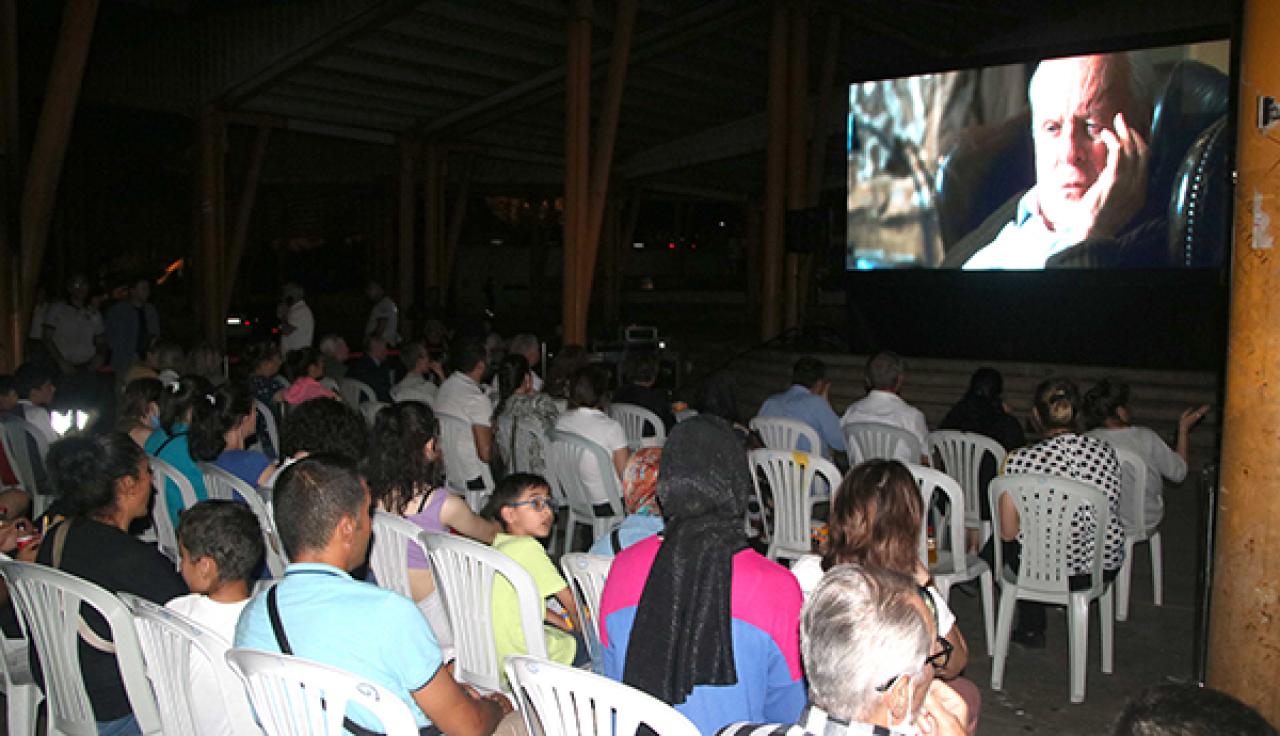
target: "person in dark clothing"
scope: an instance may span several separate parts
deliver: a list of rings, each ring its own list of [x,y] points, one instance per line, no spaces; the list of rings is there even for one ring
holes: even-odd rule
[[[658,375],[658,358],[652,351],[628,355],[622,366],[622,376],[625,383],[617,388],[612,394],[612,403],[617,404],[623,403],[639,406],[653,412],[663,422],[665,432],[669,433],[675,424],[675,417],[671,410],[671,401],[667,392],[655,386]],[[654,436],[656,432],[646,425],[643,436]]]
[[[948,411],[938,428],[942,430],[955,430],[978,433],[999,442],[1006,452],[1013,450],[1026,444],[1025,434],[1017,419],[1007,411],[1003,401],[1003,377],[995,368],[983,367],[976,370],[971,377],[969,386],[963,398]],[[988,455],[983,459],[979,474],[979,487],[985,489],[999,470],[994,459]],[[981,519],[985,521],[992,520],[988,495],[984,492],[979,494]]]
[[[391,403],[390,389],[396,382],[393,369],[388,362],[388,349],[386,341],[382,337],[371,336],[366,339],[364,354],[350,368],[347,373],[348,377],[365,383],[375,392],[378,402]]]

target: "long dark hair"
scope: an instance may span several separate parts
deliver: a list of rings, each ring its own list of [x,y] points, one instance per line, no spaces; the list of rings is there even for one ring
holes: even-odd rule
[[[50,447],[47,458],[49,477],[67,515],[73,517],[97,517],[108,515],[114,510],[116,501],[116,483],[126,477],[136,478],[147,454],[127,435],[116,431],[102,435],[76,435],[56,441]]]
[[[180,377],[178,382],[169,386],[161,395],[159,405],[160,412],[159,419],[161,426],[167,434],[173,434],[176,425],[187,420],[188,412],[192,413],[197,402],[213,402],[213,387],[207,378],[193,374],[188,374]]]
[[[924,507],[913,476],[903,464],[897,461],[879,459],[865,462],[854,467],[845,477],[837,489],[831,504],[828,547],[822,565],[824,570],[845,563],[857,563],[868,566],[885,568],[910,575],[914,574],[919,558],[918,545]]]
[[[251,414],[253,407],[253,398],[247,387],[238,382],[228,382],[212,393],[212,401],[196,401],[192,413],[192,420],[189,430],[189,450],[192,457],[200,461],[213,461],[226,449],[225,434]]]
[[[422,486],[431,484],[434,480],[434,464],[425,458],[423,448],[430,440],[438,436],[438,424],[431,407],[421,402],[405,401],[383,409],[376,416],[369,453],[362,463],[362,470],[374,500],[380,502],[384,508],[401,515]]]
[[[530,370],[527,359],[518,353],[508,353],[499,363],[497,367],[497,374],[499,390],[499,400],[495,408],[494,417],[499,416],[505,409],[510,397],[516,393],[528,375]]]
[[[1117,416],[1119,408],[1128,406],[1130,395],[1130,387],[1123,382],[1104,379],[1095,384],[1085,395],[1083,399],[1083,413],[1086,425],[1090,429],[1100,426],[1109,418]]]

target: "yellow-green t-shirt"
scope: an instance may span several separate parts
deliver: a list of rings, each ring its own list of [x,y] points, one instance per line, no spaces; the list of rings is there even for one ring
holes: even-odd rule
[[[514,560],[531,575],[541,599],[540,615],[545,617],[546,611],[545,599],[555,595],[568,586],[537,538],[525,536],[515,536],[499,533],[492,546]],[[503,664],[507,656],[528,653],[520,620],[516,593],[513,587],[500,575],[495,575],[492,605],[492,615],[499,672],[503,672]],[[572,664],[576,653],[576,642],[571,635],[553,626],[543,625],[549,659],[564,664]]]

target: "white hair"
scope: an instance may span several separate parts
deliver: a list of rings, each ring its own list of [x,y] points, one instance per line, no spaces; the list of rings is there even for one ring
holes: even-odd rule
[[[322,354],[330,356],[335,356],[338,350],[339,345],[344,342],[343,338],[336,334],[327,334],[319,341],[318,348]]]
[[[901,573],[845,563],[829,570],[804,606],[801,623],[801,647],[812,702],[834,717],[850,720],[862,720],[872,712],[882,694],[876,689],[899,676],[919,676],[932,644],[928,627],[915,603],[919,598],[919,592],[913,580]]]
[[[527,333],[522,333],[516,335],[510,339],[508,346],[509,352],[525,355],[532,353],[537,354],[540,349],[540,343],[538,339],[535,335]]]
[[[1086,55],[1043,60],[1037,67],[1030,80],[1028,87],[1028,96],[1033,108],[1038,86],[1043,83],[1040,72],[1046,62],[1082,59],[1092,56],[1107,57],[1113,59],[1125,59],[1127,71],[1127,99],[1123,111],[1131,124],[1145,136],[1150,133],[1157,90],[1157,82],[1155,69],[1146,55],[1136,52],[1125,52],[1113,54]]]

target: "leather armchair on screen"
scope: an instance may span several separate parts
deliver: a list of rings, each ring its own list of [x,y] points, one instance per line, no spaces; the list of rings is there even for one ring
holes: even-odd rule
[[[1163,80],[1153,111],[1147,198],[1142,210],[1131,221],[1135,226],[1120,248],[1113,239],[1084,242],[1051,259],[1050,266],[1073,267],[1135,267],[1206,266],[1218,264],[1226,248],[1225,217],[1229,217],[1230,185],[1227,159],[1232,139],[1226,125],[1230,88],[1228,76],[1203,63],[1185,60],[1156,71]],[[1016,199],[1036,182],[1029,111],[1002,123],[964,131],[943,159],[936,179],[938,218],[946,254],[942,265],[959,267],[968,256],[957,258],[965,249],[961,241],[999,210],[1011,213]]]

